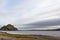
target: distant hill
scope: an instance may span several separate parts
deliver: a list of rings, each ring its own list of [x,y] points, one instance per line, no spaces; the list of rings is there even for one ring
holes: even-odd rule
[[[53,29],[43,30],[46,31],[60,31],[60,28],[56,28],[58,29]]]
[[[39,29],[41,30],[37,29],[39,30],[34,29],[30,30],[30,29],[24,31],[60,31],[60,28],[55,28],[57,29],[45,29],[47,30]]]
[[[10,24],[7,25],[6,25],[0,28],[0,30],[12,31],[17,30],[19,30],[12,25]]]
[[[53,31],[60,31],[60,28],[56,28],[58,29],[54,29]]]

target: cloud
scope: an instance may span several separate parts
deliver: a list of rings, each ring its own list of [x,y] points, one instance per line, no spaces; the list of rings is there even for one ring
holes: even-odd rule
[[[40,22],[43,21],[42,24],[40,23],[41,25],[44,23],[44,21],[47,22],[47,19],[49,22],[48,23],[52,22],[54,19],[58,19],[58,22],[60,18],[60,0],[18,0],[16,1],[16,0],[14,0],[12,1],[12,0],[0,0],[1,2],[0,2],[0,18],[1,20],[0,20],[0,24],[8,24],[10,23],[13,24],[17,26],[17,25],[19,26],[24,24],[31,24],[31,23],[34,23],[35,24],[36,22]],[[53,22],[54,23],[55,21]],[[14,2],[13,1],[14,1]],[[59,19],[58,18],[59,18]],[[38,24],[38,23],[37,24]],[[23,26],[24,27],[24,26]]]
[[[43,27],[54,26],[60,26],[60,19],[54,19],[52,20],[48,20],[37,22],[29,24],[26,25],[31,26],[37,27],[35,26],[39,27]]]
[[[37,29],[35,30],[45,29],[51,29],[60,28],[60,18],[55,18],[57,19],[52,19],[43,21],[33,22],[35,23],[26,24],[18,28],[19,29],[21,29],[26,30],[24,29],[31,30],[35,29],[33,30]]]
[[[39,21],[47,19],[49,20],[50,19],[59,18],[58,14],[59,16],[60,14],[59,9],[60,11],[60,6],[59,5],[60,3],[58,1],[60,0],[55,1],[57,0],[50,0],[46,1],[42,0],[36,0],[38,1],[35,0],[31,1],[33,0],[27,1],[28,0],[24,1],[25,2],[19,5],[17,5],[12,9],[15,11],[19,13],[20,13],[21,17],[20,15],[21,18],[17,19],[18,20],[17,25],[18,24],[27,24],[33,22]],[[21,22],[22,23],[18,23],[20,20]]]
[[[12,25],[13,21],[14,21],[18,18],[15,17],[17,17],[15,13],[10,9],[7,8],[11,8],[14,7],[8,3],[11,3],[12,2],[12,0],[0,0],[0,25],[3,25],[11,23]],[[13,4],[15,2],[12,3]],[[9,7],[9,5],[10,5],[10,6]],[[15,5],[14,4],[14,6],[15,6]],[[11,6],[12,6],[13,7],[11,7]],[[10,2],[10,1],[11,1],[11,2]]]

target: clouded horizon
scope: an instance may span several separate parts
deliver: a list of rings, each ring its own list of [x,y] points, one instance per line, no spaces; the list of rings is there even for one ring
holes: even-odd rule
[[[12,24],[16,26],[17,27],[21,27],[34,28],[47,27],[52,27],[53,29],[54,25],[56,29],[58,27],[59,29],[60,23],[60,0],[0,0],[0,25]]]

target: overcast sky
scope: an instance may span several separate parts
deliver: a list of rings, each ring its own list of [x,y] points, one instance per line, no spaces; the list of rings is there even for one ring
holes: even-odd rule
[[[12,24],[17,26],[18,27],[19,26],[20,28],[20,25],[24,25],[22,24],[26,25],[21,27],[27,27],[28,25],[34,27],[35,26],[40,27],[44,27],[44,26],[48,27],[46,26],[51,27],[56,26],[57,27],[58,26],[59,28],[60,24],[60,0],[0,0],[0,25]]]

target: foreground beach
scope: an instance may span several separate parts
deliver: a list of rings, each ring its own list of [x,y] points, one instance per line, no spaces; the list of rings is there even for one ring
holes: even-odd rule
[[[60,38],[48,36],[42,35],[26,35],[14,34],[10,34],[4,33],[0,33],[0,40],[60,40]]]

